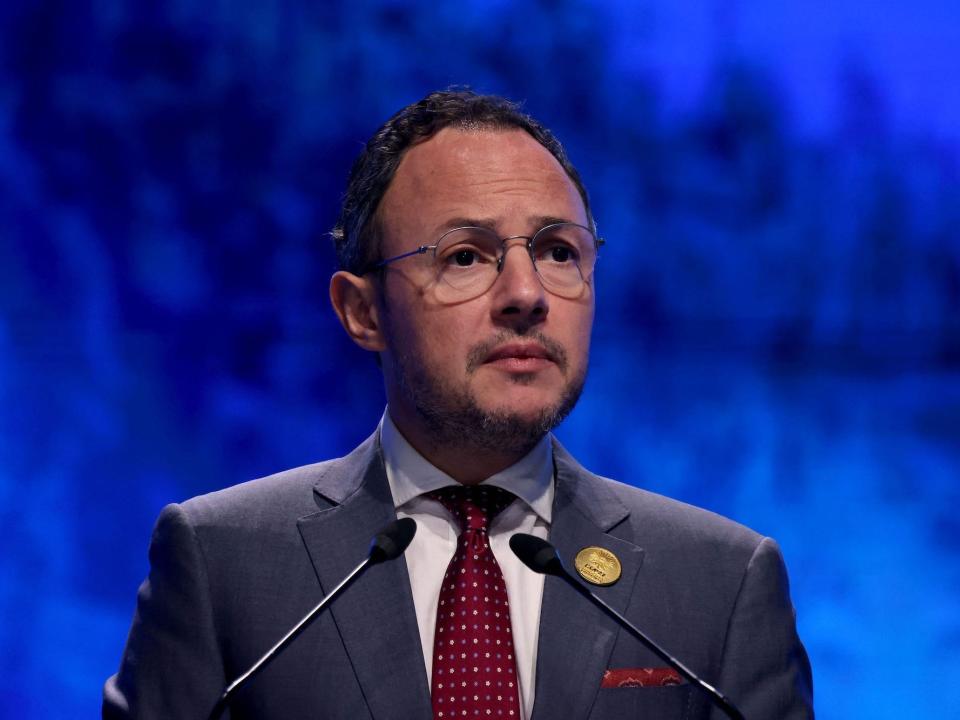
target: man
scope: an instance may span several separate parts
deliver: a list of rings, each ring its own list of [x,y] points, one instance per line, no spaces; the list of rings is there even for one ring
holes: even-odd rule
[[[592,474],[581,467],[548,433],[572,409],[584,383],[593,315],[597,240],[585,188],[550,132],[500,98],[440,91],[399,112],[376,133],[354,166],[335,237],[341,268],[330,284],[331,302],[347,333],[361,347],[377,354],[384,378],[388,407],[375,434],[345,458],[296,469],[171,506],[160,515],[151,546],[151,573],[143,587],[120,671],[104,687],[104,718],[204,718],[225,684],[245,670],[364,557],[370,536],[398,516],[415,518],[419,531],[404,557],[372,568],[233,700],[231,717],[270,718],[659,718],[720,718],[707,697],[560,580],[531,573],[510,551],[506,542],[518,531],[550,539],[569,568],[578,567],[593,590],[733,700],[750,720],[812,718],[810,671],[796,631],[783,563],[774,542],[712,514]]]

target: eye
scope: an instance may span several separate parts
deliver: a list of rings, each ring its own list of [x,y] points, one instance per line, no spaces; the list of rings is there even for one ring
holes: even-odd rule
[[[476,269],[485,264],[496,263],[496,242],[487,242],[487,238],[462,230],[458,230],[447,235],[438,247],[437,252],[437,257],[441,266],[446,269]]]
[[[485,228],[469,227],[454,228],[441,237],[435,249],[437,269],[450,283],[456,278],[467,279],[486,272],[496,265],[499,246],[499,241],[496,235]]]
[[[449,262],[459,267],[467,267],[472,265],[479,261],[478,254],[474,251],[463,249],[461,249],[449,256]]]
[[[538,259],[542,262],[547,262],[560,265],[577,263],[579,260],[579,255],[576,249],[570,245],[560,240],[553,240],[538,252]]]

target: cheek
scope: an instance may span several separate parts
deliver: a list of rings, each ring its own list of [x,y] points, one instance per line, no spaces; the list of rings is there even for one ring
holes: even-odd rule
[[[588,306],[574,306],[565,319],[565,323],[568,330],[565,338],[567,345],[567,350],[572,357],[585,360],[589,353],[594,310],[592,301]]]
[[[444,317],[444,312],[433,315],[427,313],[420,316],[421,321],[417,328],[417,348],[424,362],[440,374],[455,375],[463,372],[470,347],[477,341],[476,332],[477,324],[469,322],[460,317]]]

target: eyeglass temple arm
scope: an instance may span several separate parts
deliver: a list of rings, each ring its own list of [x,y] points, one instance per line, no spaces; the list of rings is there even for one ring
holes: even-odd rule
[[[372,266],[373,269],[380,268],[390,263],[410,256],[423,254],[434,248],[436,246],[429,246],[423,245],[411,251],[389,258],[380,261]]]

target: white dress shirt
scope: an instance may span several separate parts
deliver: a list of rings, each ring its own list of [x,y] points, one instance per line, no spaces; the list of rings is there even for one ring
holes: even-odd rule
[[[502,571],[508,595],[523,720],[531,716],[534,699],[534,686],[541,602],[544,576],[531,571],[518,560],[507,543],[516,532],[528,533],[547,539],[554,495],[552,443],[549,434],[517,463],[483,481],[507,490],[519,497],[495,517],[489,530],[491,548]],[[424,496],[427,492],[457,483],[454,479],[432,465],[409,444],[392,422],[387,408],[380,423],[380,436],[387,477],[399,518],[410,517],[417,521],[417,532],[405,555],[412,590],[428,681],[432,683],[432,657],[438,599],[443,576],[455,550],[460,529],[456,520],[440,502]]]

